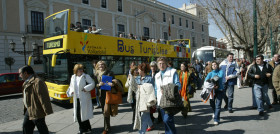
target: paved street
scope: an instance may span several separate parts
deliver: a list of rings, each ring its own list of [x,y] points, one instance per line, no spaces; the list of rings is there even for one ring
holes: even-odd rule
[[[0,109],[0,124],[7,122],[9,122],[17,120],[23,119],[23,106],[22,95],[13,95],[15,96],[0,97],[0,104],[1,102]],[[52,106],[53,110],[56,112],[67,109],[72,108],[72,105],[64,105],[54,102],[53,101]]]
[[[223,109],[221,113],[221,123],[217,126],[213,125],[212,115],[212,111],[210,108],[209,103],[203,103],[199,96],[200,91],[197,92],[194,98],[191,99],[192,111],[186,119],[181,116],[181,114],[177,114],[175,117],[175,121],[176,127],[178,134],[203,134],[207,133],[214,134],[223,134],[227,133],[232,134],[274,134],[279,133],[280,129],[278,125],[280,121],[280,105],[274,106],[274,110],[267,110],[266,106],[265,116],[261,118],[258,115],[258,110],[248,110],[252,103],[251,98],[251,88],[244,88],[242,89],[236,89],[234,99],[234,113],[229,113]],[[46,121],[50,131],[53,133],[70,134],[74,134],[78,132],[78,123],[73,123],[73,113],[72,109],[67,109],[55,113],[49,116],[47,116]],[[133,131],[131,123],[132,114],[131,109],[129,104],[125,103],[119,106],[119,114],[115,117],[111,117],[112,133],[119,133],[123,134],[132,133],[138,133],[137,131]],[[18,120],[4,123],[1,123],[0,128],[0,133],[21,133],[22,118]],[[103,127],[103,117],[101,113],[101,109],[94,109],[94,118],[90,120],[93,130],[93,132],[98,134],[102,133]],[[146,132],[153,134],[164,133],[164,124],[155,124],[155,129],[150,132]],[[269,94],[271,97],[271,90],[269,90]]]

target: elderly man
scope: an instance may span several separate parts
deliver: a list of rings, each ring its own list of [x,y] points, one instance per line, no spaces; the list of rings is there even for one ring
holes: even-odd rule
[[[273,70],[280,64],[280,62],[279,57],[280,59],[279,54],[275,54],[272,60],[273,61],[271,61],[268,63],[272,66]],[[277,96],[276,91],[273,85],[272,86],[272,82],[270,83],[269,84],[269,88],[274,90],[272,92],[273,101],[272,105],[274,105],[278,104]],[[272,81],[271,78],[270,80]]]
[[[52,106],[51,106],[49,94],[45,82],[40,79],[36,74],[35,76],[34,70],[29,66],[23,66],[23,67],[19,69],[19,76],[25,81],[23,85],[23,92],[24,114],[25,115],[23,123],[23,133],[26,134],[32,134],[34,130],[35,126],[36,126],[40,134],[47,134],[49,133],[48,128],[45,122],[45,116],[50,114],[53,113]]]

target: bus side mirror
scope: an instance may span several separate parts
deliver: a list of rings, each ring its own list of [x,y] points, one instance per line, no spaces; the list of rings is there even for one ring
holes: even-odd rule
[[[29,56],[28,61],[28,66],[30,66],[31,65],[32,57],[33,56]]]
[[[55,54],[54,54],[52,56],[52,62],[51,66],[54,67],[55,67],[56,63],[56,59],[57,55]]]

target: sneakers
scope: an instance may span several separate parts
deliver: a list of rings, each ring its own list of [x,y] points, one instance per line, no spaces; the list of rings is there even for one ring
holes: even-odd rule
[[[218,125],[219,123],[215,121],[214,120],[214,125]]]
[[[229,113],[233,113],[233,110],[229,110]]]
[[[97,107],[94,108],[97,109],[101,108],[101,106],[97,106]]]
[[[148,128],[147,127],[146,131],[150,131],[155,128],[153,127],[155,126],[152,126]]]
[[[264,116],[264,112],[262,110],[260,113],[259,111],[259,116]]]

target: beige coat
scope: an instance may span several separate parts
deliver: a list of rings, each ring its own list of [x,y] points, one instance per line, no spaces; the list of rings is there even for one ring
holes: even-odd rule
[[[24,114],[27,109],[29,115],[29,119],[32,120],[41,118],[45,117],[45,116],[53,113],[49,95],[47,87],[44,81],[39,78],[39,77],[35,75],[31,77],[29,81],[24,83],[23,86],[23,92],[25,93],[26,97],[26,103],[27,107],[28,108],[24,107]]]
[[[280,95],[280,65],[278,65],[274,70],[272,80],[272,82],[278,96]]]

